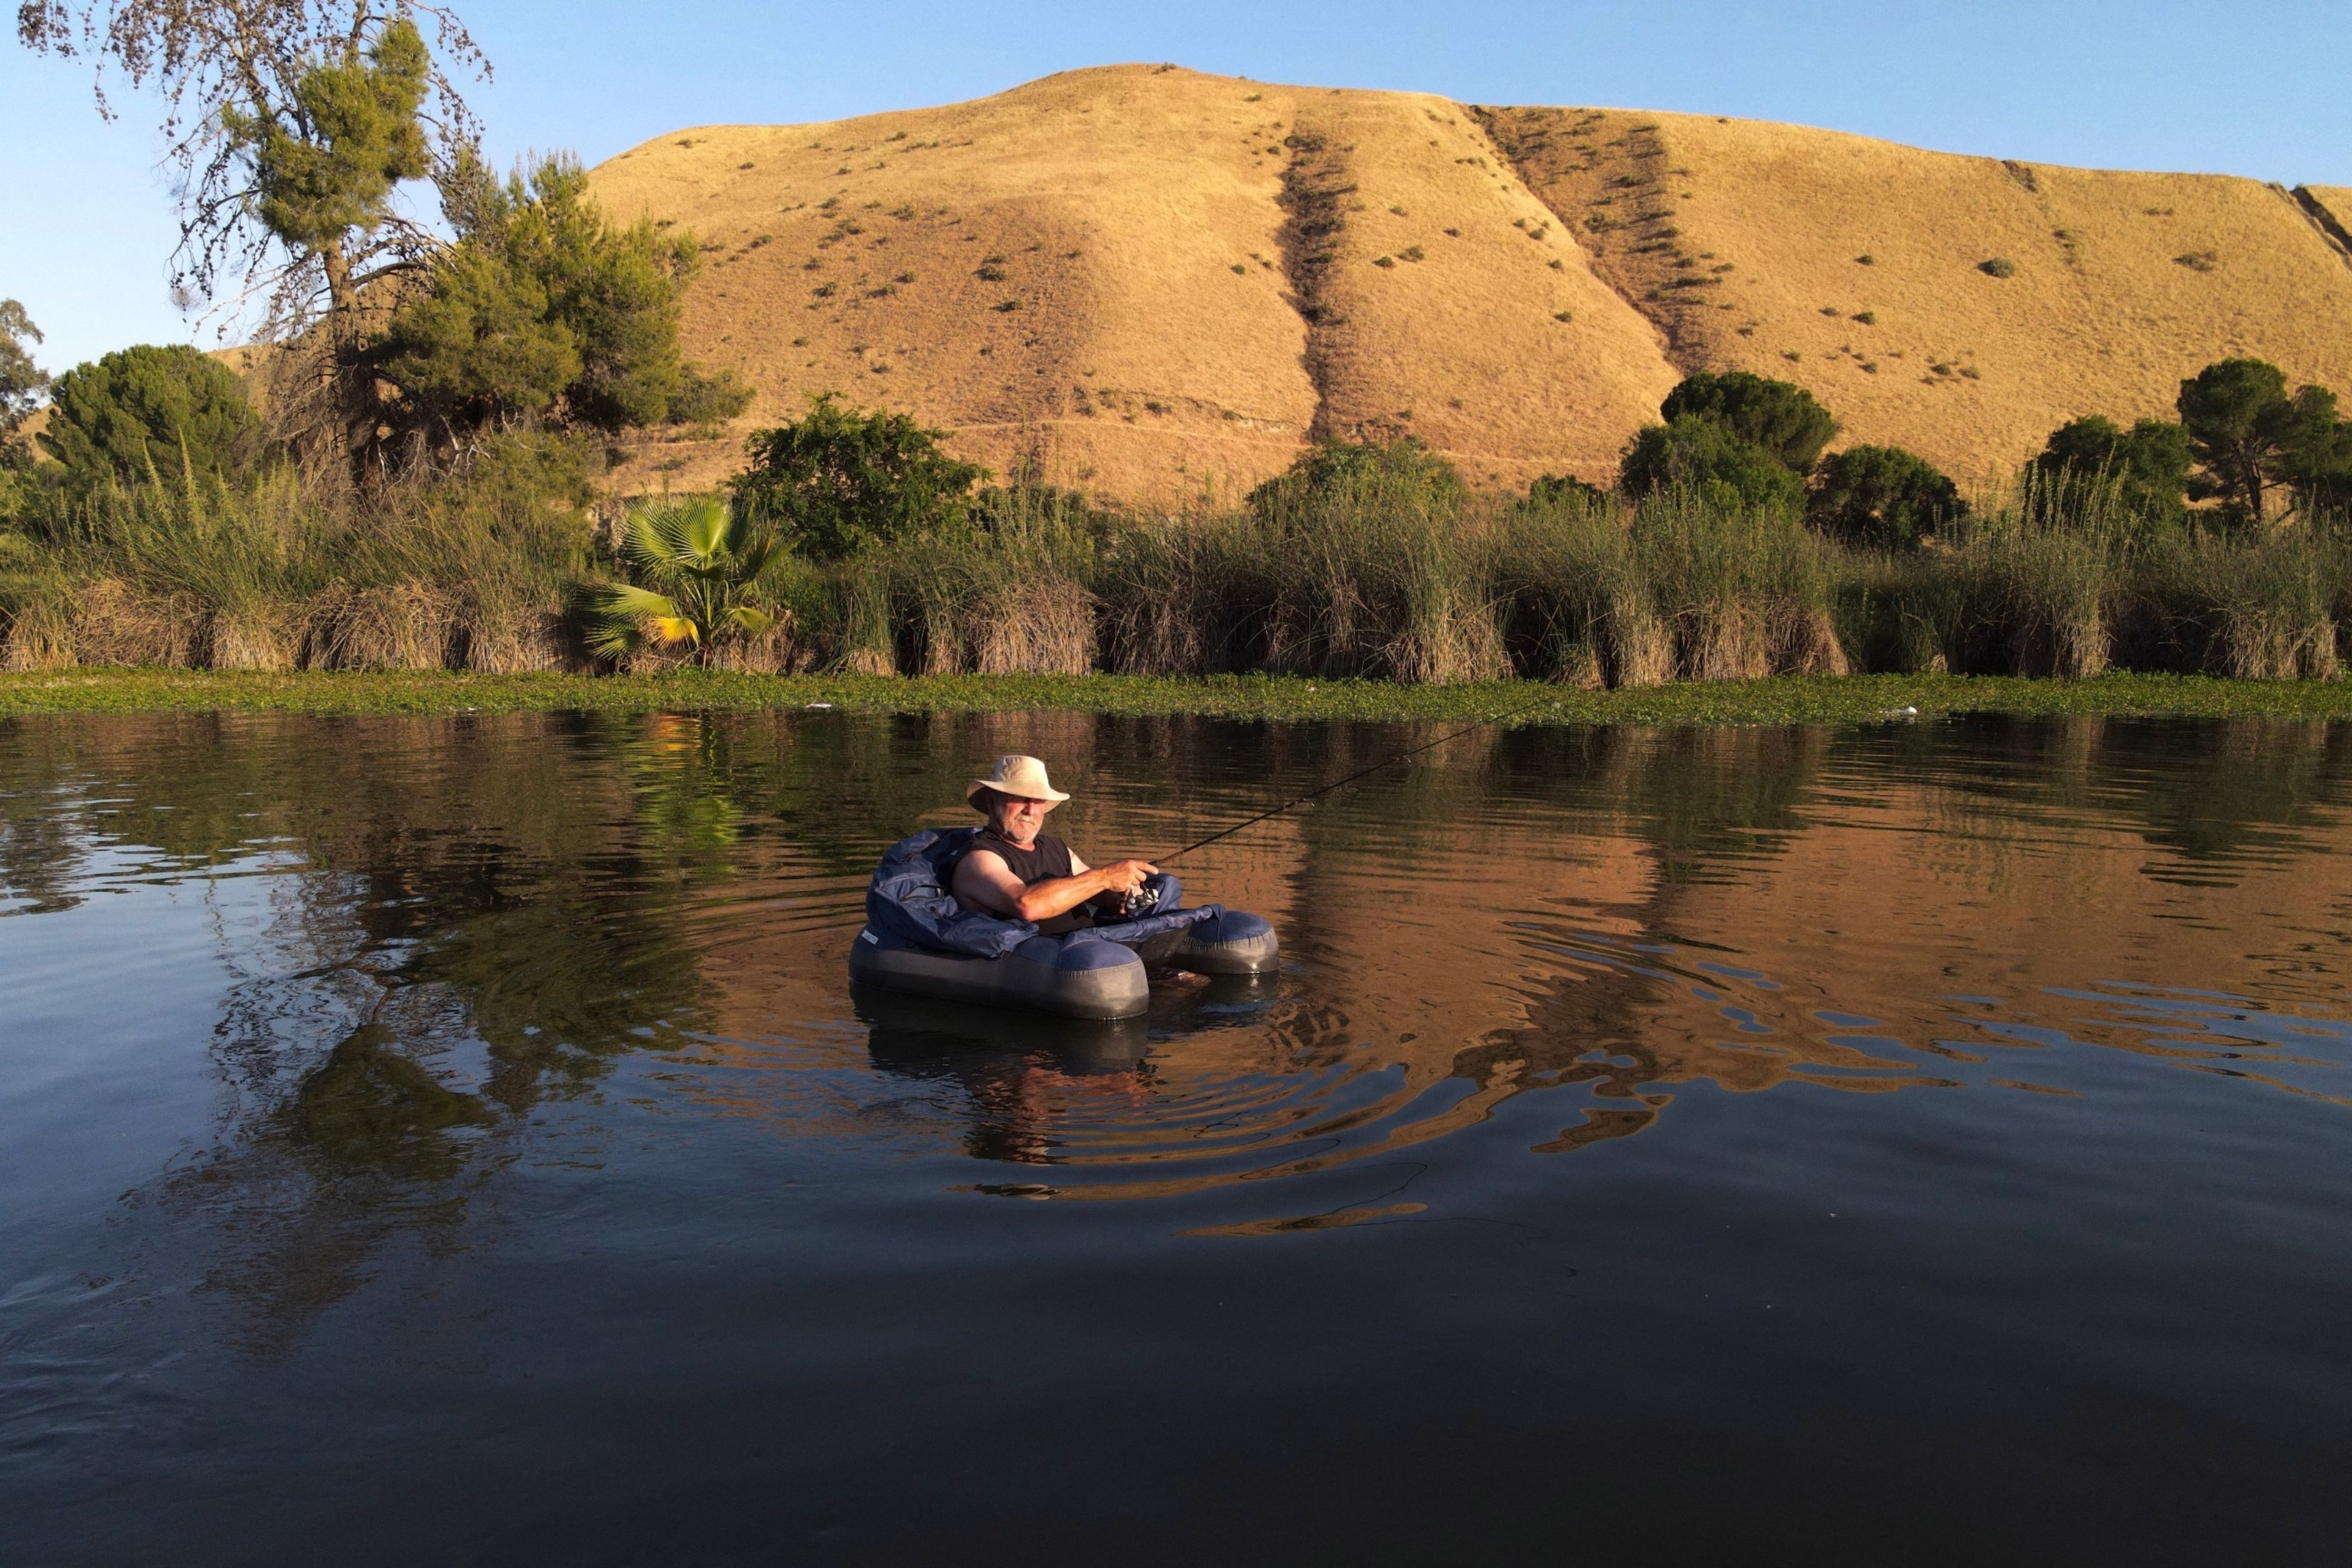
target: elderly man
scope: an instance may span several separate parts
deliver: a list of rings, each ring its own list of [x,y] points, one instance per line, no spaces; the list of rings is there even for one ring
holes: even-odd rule
[[[1070,796],[1051,787],[1045,763],[1034,757],[1015,755],[999,758],[990,777],[971,781],[966,799],[990,819],[954,868],[950,891],[966,907],[1038,924],[1041,935],[1059,935],[1139,910],[1133,907],[1158,868],[1139,859],[1123,859],[1098,869],[1090,868],[1059,838],[1041,831],[1048,812]],[[1173,902],[1173,885],[1150,903]]]

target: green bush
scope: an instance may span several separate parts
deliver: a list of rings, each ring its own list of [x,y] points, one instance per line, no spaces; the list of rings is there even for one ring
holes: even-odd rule
[[[1248,493],[1246,505],[1263,518],[1318,497],[1350,494],[1370,484],[1424,492],[1430,500],[1442,507],[1458,504],[1469,490],[1452,461],[1429,451],[1416,437],[1405,437],[1384,442],[1357,442],[1326,437],[1297,458],[1286,472],[1262,483]]]
[[[2352,432],[2337,418],[2336,395],[2326,388],[2306,384],[2289,395],[2283,372],[2260,359],[2235,358],[2215,363],[2180,384],[2178,406],[2196,468],[2189,479],[2189,494],[2196,499],[2220,499],[2224,519],[2243,525],[2261,527],[2286,509],[2273,504],[2273,492],[2285,489],[2299,506],[2337,492],[2352,479]]]
[[[747,409],[754,397],[754,389],[741,382],[731,369],[722,369],[714,374],[703,372],[698,365],[688,363],[681,366],[678,385],[668,402],[667,423],[698,426],[719,425],[736,417]]]
[[[700,264],[692,236],[660,237],[649,218],[623,228],[609,225],[589,195],[586,172],[569,155],[549,155],[502,184],[475,167],[452,174],[447,199],[459,217],[459,240],[432,261],[422,292],[404,305],[367,357],[378,374],[399,389],[404,408],[418,425],[443,438],[528,416],[546,416],[607,432],[662,423],[686,381],[677,346],[677,310],[685,285]]]
[[[2111,480],[2117,485],[2125,506],[2151,523],[2178,523],[2184,516],[2191,455],[2188,433],[2180,424],[2152,419],[2137,420],[2127,432],[2105,416],[2089,415],[2054,429],[2034,466],[2052,478],[2064,473]]]
[[[812,561],[835,561],[853,555],[870,543],[959,531],[967,526],[972,487],[989,476],[984,467],[951,458],[938,447],[947,433],[925,428],[907,415],[844,407],[828,394],[812,399],[807,417],[799,422],[753,433],[747,443],[748,468],[730,482],[739,505],[785,528],[794,547]]]
[[[14,300],[0,300],[0,474],[28,466],[32,454],[18,431],[51,382],[34,362],[27,343],[40,343],[43,336],[21,304]]]
[[[1723,510],[1756,508],[1795,513],[1802,508],[1805,491],[1802,479],[1766,447],[1742,437],[1723,420],[1709,415],[1682,413],[1665,425],[1643,427],[1629,446],[1622,461],[1620,488],[1633,498],[1685,491]]]
[[[710,667],[722,637],[757,637],[774,627],[778,615],[760,582],[778,555],[773,536],[720,500],[706,498],[687,501],[658,500],[632,509],[617,552],[632,581],[594,584],[581,595],[588,647],[603,658],[618,661],[647,647],[688,648],[700,666]]]
[[[1528,498],[1529,502],[1538,504],[1555,503],[1577,497],[1589,504],[1601,505],[1609,500],[1609,491],[1576,477],[1544,474],[1530,483]]]
[[[1807,391],[1794,384],[1738,371],[1695,374],[1677,385],[1661,405],[1661,416],[1669,424],[1688,416],[1716,419],[1739,437],[1760,447],[1795,474],[1805,473],[1839,428],[1834,417]]]
[[[1858,446],[1823,458],[1817,468],[1808,496],[1806,520],[1819,531],[1847,544],[1873,550],[1909,550],[1939,532],[1945,524],[1965,515],[1966,508],[1952,480],[1918,456],[1897,447]]]
[[[235,479],[254,468],[263,453],[262,429],[237,377],[224,364],[187,345],[138,345],[76,367],[55,379],[51,393],[51,417],[37,439],[45,451],[65,468],[74,488],[84,490],[111,481],[133,482],[152,477]]]

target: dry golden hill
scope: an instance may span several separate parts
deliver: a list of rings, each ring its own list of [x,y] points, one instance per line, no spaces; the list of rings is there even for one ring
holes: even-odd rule
[[[817,392],[912,412],[1001,471],[1027,454],[1053,478],[1145,504],[1234,493],[1283,467],[1314,435],[1409,432],[1455,458],[1477,481],[1517,485],[1546,470],[1606,480],[1626,439],[1688,369],[1745,367],[1807,384],[1843,419],[1845,440],[1907,445],[1967,478],[2017,460],[2074,415],[2161,413],[2182,376],[2223,353],[2254,353],[2352,394],[2352,258],[2340,238],[2346,191],[2284,191],[2244,179],[2075,171],[1920,152],[1838,133],[1696,117],[1559,109],[1475,109],[1430,95],[1278,87],[1160,67],[1070,71],[976,102],[814,125],[696,128],[647,143],[598,166],[593,178],[608,212],[692,228],[709,263],[685,307],[688,353],[746,376],[759,398],[723,438],[649,441],[620,477],[635,487],[707,485],[735,466],[742,430],[795,416]]]

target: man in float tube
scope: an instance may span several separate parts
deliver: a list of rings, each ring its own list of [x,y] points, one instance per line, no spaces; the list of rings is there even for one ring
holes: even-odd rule
[[[1041,832],[1047,814],[1070,796],[1051,787],[1045,763],[1034,756],[1013,755],[998,758],[990,778],[971,781],[966,799],[990,819],[953,869],[950,892],[965,906],[1037,924],[1041,934],[1058,935],[1120,917],[1144,891],[1145,879],[1158,873],[1155,866],[1139,859],[1123,859],[1097,869],[1088,868],[1059,837]]]

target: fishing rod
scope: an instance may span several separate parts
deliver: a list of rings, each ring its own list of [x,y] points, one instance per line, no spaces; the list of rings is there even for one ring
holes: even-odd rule
[[[1153,864],[1163,864],[1223,839],[1297,806],[1367,777],[1385,768],[1481,729],[1491,726],[1546,705],[1558,707],[1558,700],[1547,695],[1486,718],[1418,746],[1396,753],[1307,793],[1285,801],[1272,808],[1158,858]]]

